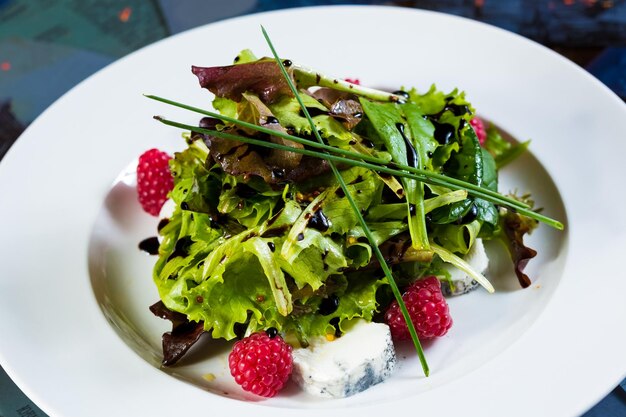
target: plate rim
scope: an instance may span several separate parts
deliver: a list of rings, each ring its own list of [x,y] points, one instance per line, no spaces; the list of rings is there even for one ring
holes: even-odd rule
[[[251,20],[270,15],[287,14],[295,12],[299,13],[311,9],[327,9],[331,12],[342,9],[381,9],[398,10],[396,6],[365,6],[335,5],[333,6],[324,6],[302,7],[276,10],[231,18],[212,23],[183,32],[148,45],[120,59],[91,75],[67,92],[44,111],[26,130],[20,139],[29,136],[48,115],[61,105],[78,90],[91,83],[93,79],[101,74],[110,70],[121,63],[132,59],[139,54],[143,53],[150,48],[156,48],[164,42],[173,42],[181,36],[187,36],[191,33],[202,30],[208,26],[213,26],[225,24],[232,24],[240,20]],[[544,53],[548,52],[552,56],[561,60],[569,65],[573,64],[576,69],[591,82],[595,83],[595,89],[599,88],[623,105],[622,101],[607,87],[586,71],[557,53],[544,46],[511,32],[483,23],[461,17],[438,12],[412,9],[402,9],[408,13],[425,14],[431,14],[466,22],[486,27],[490,30],[496,30],[508,36],[513,36],[542,49]],[[34,399],[38,399],[37,404],[42,404],[45,412],[54,408],[48,404],[36,393],[30,392],[27,381],[22,381],[17,372],[13,372],[13,367],[5,360],[4,349],[0,347],[0,362],[7,373],[25,393]],[[25,142],[18,140],[9,150],[0,163],[0,173],[3,173],[9,159],[15,157]],[[618,384],[621,379],[617,379],[614,385]],[[82,260],[86,262],[86,257]]]

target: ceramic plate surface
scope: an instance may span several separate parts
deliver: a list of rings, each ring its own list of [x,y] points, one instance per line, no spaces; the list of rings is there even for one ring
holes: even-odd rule
[[[622,125],[626,117],[626,106],[604,86],[580,68],[547,49],[511,33],[465,19],[409,9],[378,7],[326,7],[280,11],[238,18],[202,27],[153,44],[107,67],[67,93],[30,126],[0,164],[2,272],[0,282],[0,362],[17,384],[51,417],[134,415],[166,416],[224,412],[260,416],[317,415],[321,412],[366,417],[415,410],[431,415],[575,416],[582,413],[609,392],[626,374],[626,334],[621,330],[626,316],[626,280],[620,265],[626,250],[626,223],[622,168],[626,147]],[[531,151],[501,172],[500,191],[531,191],[544,213],[567,223],[563,233],[542,225],[527,241],[540,252],[527,269],[534,281],[530,289],[518,289],[502,247],[489,245],[492,262],[488,274],[498,290],[493,296],[481,290],[449,301],[455,324],[447,336],[425,347],[432,374],[425,379],[410,347],[398,348],[401,366],[390,380],[356,396],[341,400],[322,400],[303,394],[292,384],[277,398],[261,401],[243,393],[232,382],[225,366],[229,345],[204,340],[178,368],[160,370],[160,336],[168,324],[152,316],[147,307],[159,298],[150,278],[154,259],[136,249],[138,241],[155,234],[157,220],[142,213],[135,200],[133,165],[138,155],[152,146],[172,151],[185,147],[178,131],[153,121],[154,114],[193,124],[198,116],[143,98],[142,93],[156,94],[201,107],[210,106],[211,94],[199,88],[189,66],[228,65],[240,50],[248,47],[260,55],[270,55],[259,28],[262,23],[268,30],[281,56],[339,77],[358,77],[365,85],[392,89],[413,85],[424,92],[433,82],[442,90],[463,89],[478,112],[521,140],[532,139]]]

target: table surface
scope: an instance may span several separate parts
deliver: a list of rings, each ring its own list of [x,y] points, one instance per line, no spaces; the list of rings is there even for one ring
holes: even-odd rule
[[[486,22],[520,34],[546,45],[585,68],[626,101],[626,0],[400,0],[396,1],[284,0],[187,0],[183,2],[174,0],[0,0],[0,159],[28,124],[59,97],[83,79],[117,59],[141,47],[173,34],[204,24],[240,15],[291,7],[336,4],[381,4],[420,8],[454,14]],[[12,382],[0,367],[0,417],[46,416]],[[585,417],[626,416],[626,380],[597,405],[586,413]]]

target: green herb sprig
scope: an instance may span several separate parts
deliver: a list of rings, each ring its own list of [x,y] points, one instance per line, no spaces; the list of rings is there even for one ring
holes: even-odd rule
[[[155,116],[156,120],[170,126],[203,134],[263,147],[292,152],[343,164],[365,168],[381,173],[418,180],[429,184],[442,186],[455,190],[463,190],[474,196],[496,204],[511,208],[518,213],[542,222],[558,229],[563,230],[562,223],[529,209],[527,205],[509,203],[509,198],[481,187],[442,175],[433,173],[429,171],[411,168],[411,172],[390,167],[395,166],[402,169],[402,165],[386,162],[382,165],[373,164],[356,159],[347,158],[323,152],[305,149],[294,148],[289,146],[227,133],[172,121],[159,116]],[[290,140],[312,146],[327,151],[346,155],[354,158],[369,159],[377,159],[370,156],[333,147],[293,136],[286,135]],[[159,100],[153,96],[147,96]],[[253,126],[260,126],[249,124]]]
[[[319,149],[348,157],[340,157],[317,151],[294,148],[287,146],[226,133],[218,131],[176,122],[160,117],[154,118],[165,124],[174,127],[231,140],[234,140],[258,146],[288,151],[327,160],[365,168],[386,174],[418,180],[429,184],[442,186],[454,190],[465,190],[469,194],[501,206],[510,208],[521,214],[546,224],[559,230],[564,230],[562,223],[532,210],[524,203],[485,188],[457,179],[429,171],[387,161],[371,156],[331,146],[245,122],[216,113],[180,103],[154,95],[146,95],[146,97],[161,102],[209,116],[260,132],[266,133]]]

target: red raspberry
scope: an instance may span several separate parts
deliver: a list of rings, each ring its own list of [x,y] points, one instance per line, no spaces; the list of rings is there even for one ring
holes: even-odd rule
[[[356,78],[352,79],[354,78],[346,78],[345,81],[346,81],[353,84],[360,85],[360,80]]]
[[[402,298],[406,306],[417,333],[419,339],[424,340],[445,335],[452,325],[452,319],[450,315],[448,305],[442,294],[439,280],[434,275],[414,282],[403,295]],[[385,315],[385,321],[389,326],[394,340],[404,340],[410,338],[409,330],[403,317],[397,301],[393,301]]]
[[[486,129],[484,123],[480,118],[475,116],[475,117],[470,120],[470,124],[474,130],[479,141],[480,145],[482,145],[485,143],[487,136]]]
[[[257,332],[235,343],[229,357],[229,366],[231,374],[239,385],[245,390],[264,397],[273,397],[282,388],[289,378],[293,366],[292,347],[283,341],[282,336],[276,335],[275,329],[270,329],[266,332]]]
[[[168,193],[173,189],[174,181],[169,166],[169,160],[172,159],[168,154],[157,149],[151,149],[140,155],[137,168],[137,189],[139,202],[147,213],[157,216],[167,198]]]

